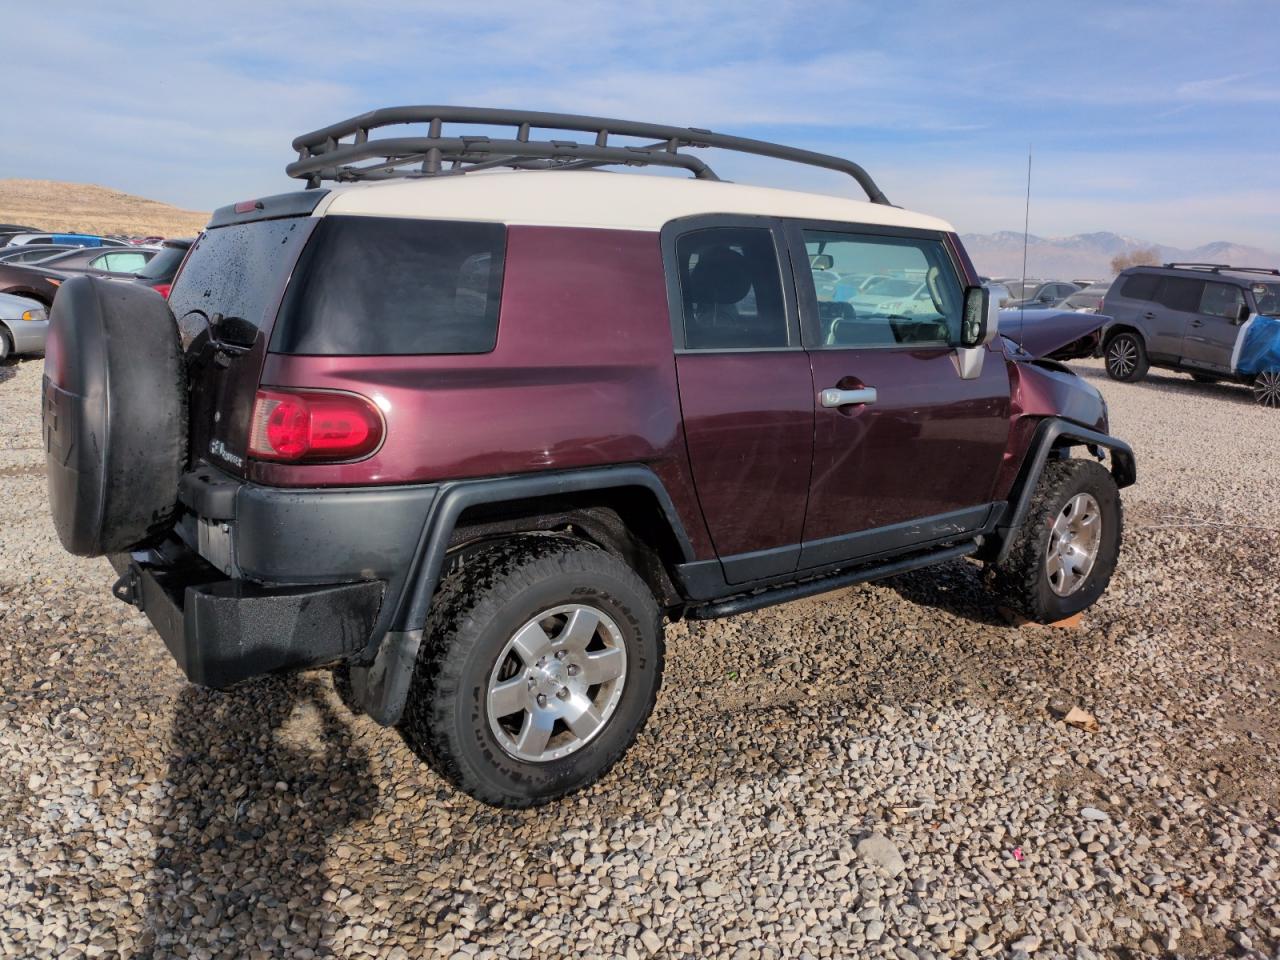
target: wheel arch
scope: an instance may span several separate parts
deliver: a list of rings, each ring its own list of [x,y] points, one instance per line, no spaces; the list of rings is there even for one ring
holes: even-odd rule
[[[1021,526],[1025,520],[1035,491],[1046,464],[1051,458],[1066,458],[1074,447],[1084,446],[1099,460],[1108,459],[1110,471],[1120,489],[1136,483],[1136,464],[1131,447],[1119,439],[1062,418],[1048,417],[1038,423],[1010,492],[1008,510],[978,557],[997,564],[1006,559]]]
[[[1146,337],[1142,330],[1134,324],[1126,322],[1117,322],[1107,328],[1103,335],[1100,347],[1101,352],[1104,353],[1113,339],[1121,333],[1130,333],[1136,335],[1140,340],[1144,348],[1146,348]]]
[[[668,565],[693,560],[694,551],[684,525],[664,485],[651,468],[643,465],[626,465],[567,472],[443,483],[430,509],[388,631],[366,655],[366,663],[351,665],[352,691],[365,712],[382,725],[394,725],[401,717],[430,604],[451,554],[475,544],[530,532],[567,533],[594,543],[627,561],[654,591],[660,605],[673,606],[679,599]]]

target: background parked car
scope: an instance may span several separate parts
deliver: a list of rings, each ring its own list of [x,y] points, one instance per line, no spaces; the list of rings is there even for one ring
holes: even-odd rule
[[[115,248],[82,248],[58,254],[40,262],[41,268],[65,274],[84,273],[132,277],[145,267],[161,250],[157,248],[130,247],[125,249]]]
[[[137,272],[136,277],[137,281],[150,286],[167,299],[171,285],[187,253],[194,242],[192,238],[178,238],[164,241],[159,250],[142,269]]]
[[[9,236],[8,245],[17,246],[31,244],[54,244],[84,247],[117,246],[128,246],[126,242],[119,240],[84,234],[66,233],[16,233]]]
[[[0,293],[0,362],[12,355],[43,352],[48,328],[48,312],[42,304],[29,298]]]
[[[1076,284],[1064,281],[1033,281],[1039,285],[1031,287],[1032,281],[1028,281],[1021,287],[1021,296],[1016,296],[1005,306],[1012,307],[1048,306],[1057,305],[1081,288]]]
[[[37,266],[0,263],[0,293],[5,293],[32,298],[47,308],[51,305],[64,276]]]
[[[66,245],[24,245],[13,247],[0,247],[0,263],[35,263],[68,251],[83,249]]]
[[[1110,281],[1091,284],[1073,293],[1058,305],[1062,309],[1089,312],[1100,312],[1103,301],[1111,285]]]

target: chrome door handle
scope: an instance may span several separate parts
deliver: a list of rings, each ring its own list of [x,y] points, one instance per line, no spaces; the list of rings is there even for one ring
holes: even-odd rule
[[[827,388],[822,391],[820,396],[822,407],[831,408],[857,404],[869,404],[877,402],[877,389],[869,387],[852,390],[843,390],[836,388]]]

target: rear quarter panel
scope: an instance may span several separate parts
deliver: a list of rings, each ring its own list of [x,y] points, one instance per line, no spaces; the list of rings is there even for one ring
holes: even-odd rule
[[[413,483],[631,463],[649,464],[665,484],[699,555],[707,553],[709,542],[692,494],[676,385],[675,365],[658,233],[640,231],[514,226],[510,228],[496,347],[490,354],[328,357],[267,354],[261,377],[262,385],[348,390],[371,398],[386,420],[386,440],[374,455],[356,463],[325,465],[250,464],[250,479],[282,487]]]

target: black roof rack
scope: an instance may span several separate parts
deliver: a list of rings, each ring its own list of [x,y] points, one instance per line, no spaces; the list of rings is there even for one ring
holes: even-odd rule
[[[1230,272],[1257,273],[1276,276],[1280,276],[1280,269],[1260,267],[1239,267],[1223,264],[1184,262],[1172,262],[1163,264],[1163,268],[1174,269],[1193,269],[1215,273]]]
[[[352,181],[462,173],[501,166],[523,169],[586,169],[609,165],[656,165],[686,169],[699,179],[719,180],[708,165],[681,149],[712,147],[806,164],[849,174],[856,180],[873,203],[888,204],[887,198],[861,166],[846,159],[764,141],[714,133],[709,130],[546,112],[448,106],[403,106],[375,110],[300,136],[292,141],[299,158],[285,169],[289,176],[305,180],[311,189],[325,180]],[[516,127],[513,139],[495,139],[485,136],[443,136],[444,123]],[[426,136],[369,138],[374,129],[403,124],[427,124]],[[532,129],[594,133],[594,142],[530,138]],[[646,145],[610,145],[611,136],[638,138],[656,141]]]

